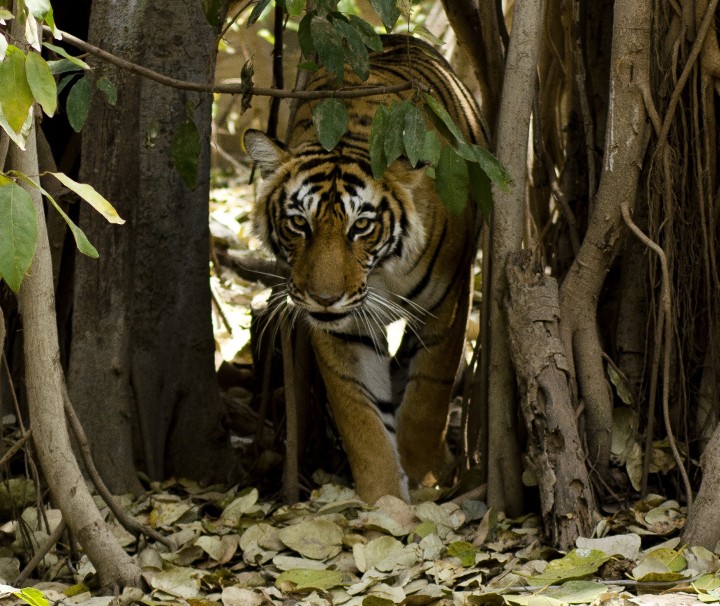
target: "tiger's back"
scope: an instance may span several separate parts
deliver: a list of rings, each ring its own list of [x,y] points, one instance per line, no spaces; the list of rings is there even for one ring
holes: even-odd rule
[[[462,215],[451,215],[442,203],[424,167],[412,168],[405,158],[392,163],[381,180],[375,180],[371,172],[368,141],[372,119],[378,107],[411,96],[412,91],[347,100],[349,130],[330,153],[318,143],[312,124],[312,110],[317,101],[306,102],[299,108],[288,151],[254,130],[245,135],[246,147],[264,176],[254,216],[256,231],[292,269],[286,290],[289,303],[311,323],[313,345],[329,399],[348,456],[359,495],[371,502],[387,493],[408,499],[408,476],[411,485],[432,484],[445,479],[453,463],[444,442],[450,394],[463,346],[478,223],[475,206],[468,203]],[[365,85],[388,86],[409,81],[417,82],[443,104],[470,143],[483,144],[480,113],[469,91],[457,79],[446,62],[426,43],[403,36],[384,37],[384,52],[371,55],[371,76]],[[404,319],[421,344],[411,355],[408,383],[398,412],[393,408],[384,326],[397,319]],[[321,71],[310,81],[309,90],[336,88],[335,77]],[[345,75],[347,85],[360,83],[349,69]]]
[[[483,127],[482,117],[475,99],[467,88],[455,75],[450,65],[433,47],[421,40],[403,35],[387,35],[382,37],[384,51],[370,54],[370,77],[363,81],[347,66],[344,76],[344,85],[389,86],[411,82],[416,82],[438,99],[448,111],[470,143],[486,146],[487,142]],[[399,100],[409,98],[413,91],[406,91],[392,95],[381,95],[342,100],[348,105],[348,134],[342,139],[347,146],[351,141],[366,152],[372,118],[379,106],[386,105],[393,99]],[[315,139],[311,113],[318,100],[302,104],[297,114],[290,139],[291,147]],[[330,90],[338,87],[334,76],[323,70],[310,80],[307,90]]]

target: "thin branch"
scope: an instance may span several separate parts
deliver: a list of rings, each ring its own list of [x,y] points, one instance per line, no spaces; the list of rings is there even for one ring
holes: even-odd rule
[[[666,142],[670,127],[672,123],[675,109],[680,99],[680,95],[689,77],[695,63],[702,49],[705,39],[710,27],[714,23],[715,17],[715,13],[718,6],[718,0],[711,0],[708,6],[699,29],[697,37],[694,42],[686,64],[681,74],[673,91],[658,139],[656,150],[662,148]]]
[[[573,31],[575,79],[585,134],[586,159],[588,171],[588,198],[590,205],[588,213],[592,215],[592,207],[597,189],[596,165],[594,131],[595,127],[589,103],[586,81],[587,77],[580,30],[580,12],[579,0],[575,0],[573,4]]]
[[[32,435],[31,428],[28,428],[24,434],[7,450],[0,460],[0,466],[4,465],[21,449]]]
[[[67,527],[65,520],[61,518],[61,521],[45,542],[40,546],[33,557],[14,580],[12,585],[19,587],[23,585],[30,575],[37,567],[43,559],[60,539]]]
[[[142,524],[125,511],[118,503],[105,484],[94,463],[87,438],[83,428],[73,408],[66,389],[63,394],[64,412],[77,441],[79,449],[89,477],[100,495],[121,525],[136,537],[142,534],[165,545],[168,549],[172,550],[176,547],[171,540],[165,537],[153,529]]]
[[[222,264],[235,272],[243,279],[248,281],[259,282],[271,287],[285,282],[289,275],[289,267],[285,264],[278,260],[272,261],[256,257],[238,255],[231,249],[224,254],[219,255]]]
[[[9,148],[10,138],[4,130],[0,130],[0,172],[4,169],[6,159]],[[3,340],[0,339],[0,348],[2,345]]]
[[[672,340],[670,279],[667,258],[663,249],[646,235],[642,231],[632,220],[626,200],[621,205],[622,216],[626,224],[642,243],[655,252],[660,260],[662,276],[662,298],[661,303],[663,307],[664,319],[664,354],[663,377],[663,414],[666,432],[670,446],[684,485],[686,500],[688,506],[692,505],[692,490],[687,472],[677,447],[669,415],[670,359]]]
[[[223,38],[227,32],[230,28],[245,10],[249,7],[253,0],[245,0],[240,6],[233,17],[227,21],[222,30],[218,38]]]
[[[283,324],[280,328],[282,348],[285,402],[286,408],[286,454],[284,478],[284,496],[287,504],[297,503],[299,499],[299,489],[298,414],[295,381],[293,347],[291,329],[287,324]]]
[[[284,89],[283,57],[284,35],[284,5],[278,1],[275,6],[274,25],[273,35],[274,39],[272,59],[272,84],[275,89]],[[281,99],[277,97],[271,98],[266,134],[272,138],[277,138],[277,131],[279,112]]]
[[[389,86],[355,86],[333,90],[304,91],[298,90],[282,90],[271,88],[253,87],[249,89],[243,84],[215,84],[191,82],[169,77],[121,58],[62,31],[63,40],[80,49],[121,68],[164,85],[175,88],[199,92],[234,94],[249,94],[253,96],[267,96],[277,98],[294,98],[308,100],[331,98],[356,98],[397,93],[417,87],[424,91],[429,89],[419,81],[411,81]],[[42,26],[49,31],[48,26]]]

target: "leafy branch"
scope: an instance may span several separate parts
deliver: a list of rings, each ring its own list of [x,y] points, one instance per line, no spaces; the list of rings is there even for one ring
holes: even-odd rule
[[[66,42],[81,50],[91,54],[116,66],[164,85],[180,89],[198,92],[237,94],[283,98],[293,98],[305,100],[312,100],[330,98],[356,98],[370,96],[392,94],[409,90],[418,83],[409,82],[388,86],[351,86],[343,89],[315,91],[279,89],[249,86],[244,79],[240,83],[223,84],[199,83],[173,78],[119,57],[63,31],[57,30]],[[46,25],[44,29],[51,31]]]

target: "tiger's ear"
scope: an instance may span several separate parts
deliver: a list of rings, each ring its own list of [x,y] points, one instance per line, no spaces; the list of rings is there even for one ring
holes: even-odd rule
[[[243,139],[245,148],[250,157],[257,163],[263,178],[267,178],[273,174],[289,157],[289,153],[283,145],[269,137],[260,130],[250,129],[245,132]]]

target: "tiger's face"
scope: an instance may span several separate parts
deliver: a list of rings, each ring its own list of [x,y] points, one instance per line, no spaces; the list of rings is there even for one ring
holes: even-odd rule
[[[399,269],[404,258],[419,246],[423,239],[423,232],[412,195],[413,171],[406,171],[406,179],[392,172],[382,181],[374,181],[367,161],[326,151],[316,145],[307,145],[291,154],[259,131],[249,130],[244,139],[247,151],[258,164],[264,180],[260,189],[254,215],[255,229],[277,256],[287,262],[291,269],[286,294],[298,308],[303,309],[315,324],[327,328],[338,328],[354,320],[374,297],[368,283],[373,271]]]

